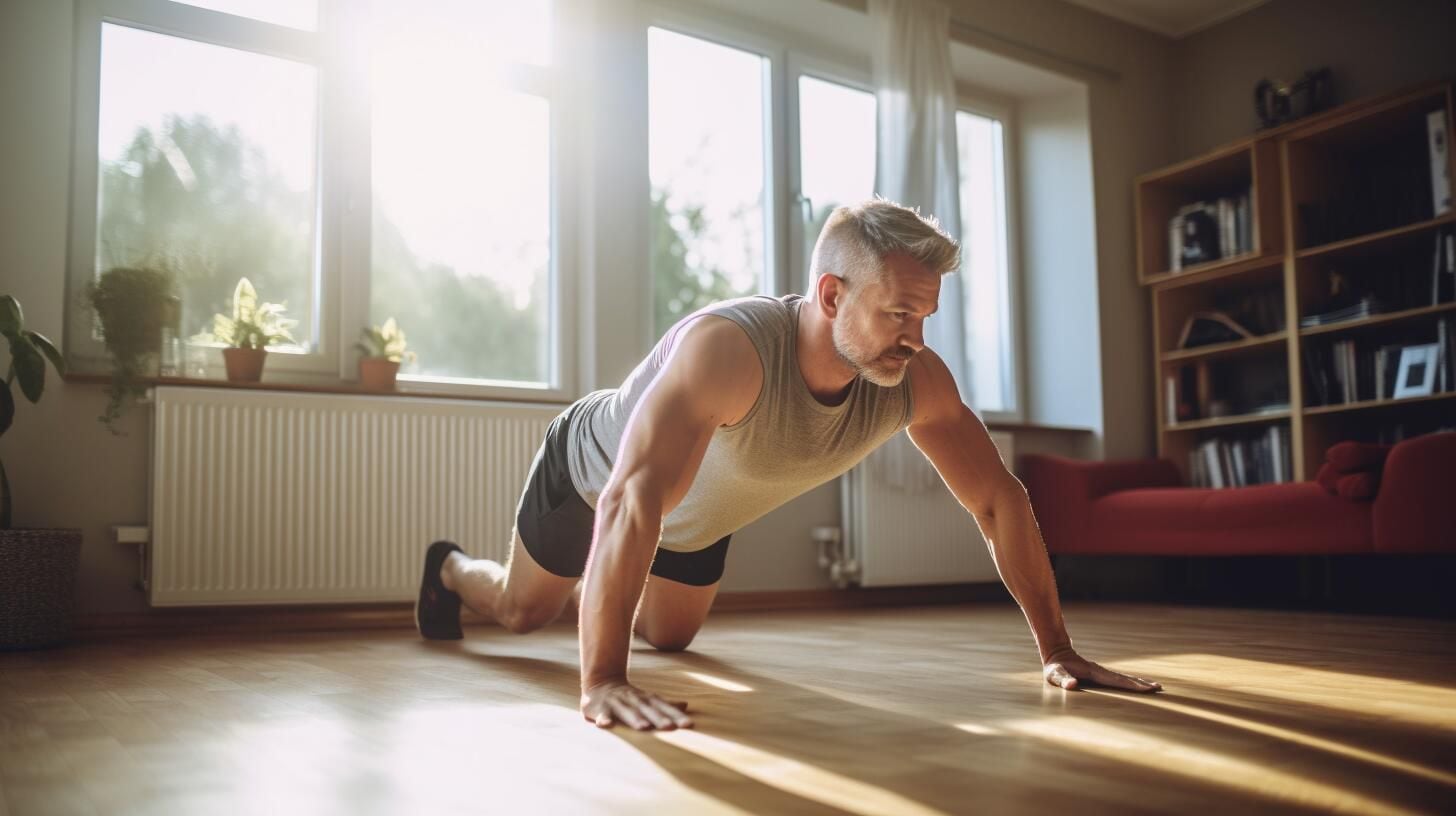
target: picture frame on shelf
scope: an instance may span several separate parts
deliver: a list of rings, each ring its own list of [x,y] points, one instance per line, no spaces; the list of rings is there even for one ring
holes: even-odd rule
[[[1434,387],[1439,347],[1437,343],[1406,346],[1401,353],[1393,398],[1398,399],[1409,397],[1429,396],[1434,393]]]

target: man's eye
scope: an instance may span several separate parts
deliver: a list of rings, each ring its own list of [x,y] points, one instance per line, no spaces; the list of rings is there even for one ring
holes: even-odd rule
[[[892,317],[897,320],[904,320],[908,318],[909,314],[908,312],[901,311],[899,312],[893,312]]]

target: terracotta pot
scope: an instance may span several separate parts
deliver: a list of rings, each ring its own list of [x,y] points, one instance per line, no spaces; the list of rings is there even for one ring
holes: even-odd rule
[[[82,536],[80,529],[0,529],[0,599],[0,650],[33,648],[65,642],[70,636],[74,623],[75,587]]]
[[[366,357],[360,359],[359,368],[360,387],[367,390],[380,391],[391,391],[395,389],[397,373],[400,366],[399,362],[377,357]]]
[[[238,382],[256,382],[260,381],[267,353],[267,349],[234,348],[230,347],[222,350],[226,367],[228,380]]]

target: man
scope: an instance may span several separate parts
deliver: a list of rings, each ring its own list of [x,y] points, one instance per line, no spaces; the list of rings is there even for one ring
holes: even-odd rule
[[[923,340],[923,320],[937,309],[941,276],[959,266],[959,246],[930,219],[885,200],[835,210],[824,227],[813,255],[814,291],[808,296],[741,298],[705,308],[677,323],[618,389],[594,392],[565,410],[550,426],[522,494],[508,565],[469,558],[451,542],[437,542],[428,549],[416,621],[425,638],[460,638],[459,603],[525,634],[558,618],[583,575],[580,596],[581,712],[600,727],[619,722],[641,730],[691,726],[685,704],[669,702],[628,682],[627,665],[632,631],[661,650],[683,650],[701,627],[716,593],[731,533],[791,498],[844,472],[904,428],[988,538],[999,573],[1028,618],[1049,683],[1071,690],[1083,682],[1138,691],[1158,691],[1159,684],[1113,672],[1079,657],[1067,636],[1047,555],[1022,484],[1007,471],[983,424],[960,400],[951,372]]]

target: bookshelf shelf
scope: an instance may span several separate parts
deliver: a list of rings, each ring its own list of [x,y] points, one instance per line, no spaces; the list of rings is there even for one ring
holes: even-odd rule
[[[1410,345],[1456,341],[1456,290],[1445,275],[1441,246],[1449,245],[1456,214],[1433,203],[1432,185],[1440,168],[1430,147],[1442,112],[1448,138],[1453,129],[1453,84],[1439,81],[1349,103],[1236,141],[1135,180],[1136,278],[1150,289],[1157,454],[1171,460],[1190,478],[1218,459],[1212,447],[1258,457],[1262,478],[1268,478],[1271,452],[1280,450],[1284,462],[1273,470],[1297,481],[1312,479],[1329,445],[1344,439],[1370,440],[1456,417],[1456,390],[1403,399],[1375,399],[1332,405],[1306,404],[1336,386],[1367,396],[1390,391],[1391,355]],[[1302,329],[1301,316],[1352,312],[1368,296],[1376,307],[1396,310]],[[1190,330],[1207,339],[1231,340],[1187,349],[1178,347]],[[1211,413],[1287,403],[1288,409],[1214,417]],[[1255,335],[1240,340],[1216,327],[1219,322]],[[1222,253],[1224,257],[1175,270],[1176,265]],[[1231,198],[1236,204],[1235,220],[1226,216]],[[1453,177],[1448,149],[1444,174]]]
[[[1241,255],[1191,267],[1176,272],[1166,271],[1147,278],[1144,283],[1148,285],[1161,285],[1167,287],[1192,285],[1222,280],[1255,272],[1277,269],[1285,261],[1282,254],[1247,253]]]
[[[1274,333],[1232,342],[1213,344],[1187,349],[1165,352],[1162,356],[1163,363],[1183,363],[1194,360],[1207,359],[1284,347],[1287,341],[1287,332],[1280,331]]]
[[[1379,314],[1364,318],[1300,329],[1299,333],[1301,337],[1319,336],[1390,324],[1415,318],[1451,312],[1456,312],[1456,302],[1441,304]]]
[[[1267,412],[1229,416],[1179,422],[1171,425],[1165,425],[1163,429],[1167,433],[1194,431],[1212,428],[1219,428],[1243,426],[1291,419],[1291,410],[1280,410]]]
[[[1456,392],[1445,392],[1417,397],[1409,397],[1397,399],[1387,399],[1365,400],[1357,402],[1309,407],[1302,410],[1305,416],[1319,416],[1415,404],[1440,402],[1447,400],[1456,400]]]
[[[1344,255],[1356,250],[1364,250],[1394,239],[1427,233],[1444,225],[1456,223],[1456,212],[1399,227],[1372,233],[1301,250],[1294,254],[1297,259],[1305,259],[1325,256]]]

